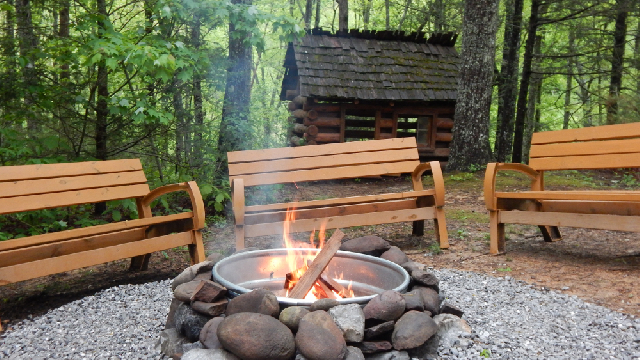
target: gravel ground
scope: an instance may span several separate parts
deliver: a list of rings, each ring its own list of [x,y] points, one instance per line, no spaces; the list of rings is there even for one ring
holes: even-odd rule
[[[441,289],[449,301],[465,311],[464,317],[474,330],[472,335],[458,339],[454,347],[440,350],[440,359],[483,359],[487,357],[505,359],[640,359],[640,320],[594,305],[586,303],[574,297],[550,291],[539,291],[524,283],[510,278],[494,278],[474,273],[452,270],[435,271],[441,281]],[[0,358],[24,359],[64,358],[69,359],[159,359],[163,357],[153,349],[159,333],[163,328],[171,298],[170,280],[139,285],[128,285],[112,288],[52,310],[43,316],[24,321],[6,332],[0,342]]]

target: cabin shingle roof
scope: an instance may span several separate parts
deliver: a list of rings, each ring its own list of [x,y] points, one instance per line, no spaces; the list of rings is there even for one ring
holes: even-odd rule
[[[457,78],[459,66],[459,57],[454,47],[435,44],[393,40],[383,40],[308,34],[288,47],[285,63],[289,74],[294,66],[299,77],[300,92],[302,96],[328,99],[332,98],[341,99],[415,101],[456,101]]]

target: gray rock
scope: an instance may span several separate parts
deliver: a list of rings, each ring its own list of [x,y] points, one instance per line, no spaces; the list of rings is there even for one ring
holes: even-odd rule
[[[173,292],[175,298],[188,304],[191,300],[191,298],[198,287],[199,287],[202,280],[194,280],[178,285]]]
[[[303,307],[299,306],[291,306],[286,308],[281,311],[279,317],[279,321],[286,325],[290,329],[294,332],[298,331],[298,326],[300,321],[304,316],[310,312],[310,311]]]
[[[408,257],[401,249],[396,246],[391,246],[389,249],[380,256],[381,258],[395,263],[399,265],[401,265],[410,261]]]
[[[359,348],[351,346],[347,346],[347,354],[344,360],[364,360],[365,358],[362,352]]]
[[[417,311],[424,311],[424,304],[422,298],[421,292],[414,290],[411,291],[406,293],[402,295],[405,301],[405,307],[406,311],[416,310]]]
[[[203,327],[199,335],[199,341],[203,344],[205,348],[210,349],[221,349],[222,347],[217,336],[217,330],[220,324],[225,318],[219,317],[215,317],[207,322]]]
[[[446,302],[441,305],[440,312],[442,314],[450,314],[454,315],[458,317],[462,317],[464,313],[462,310],[455,306]]]
[[[380,337],[391,332],[394,328],[394,321],[388,321],[381,324],[372,327],[365,330],[365,334],[364,339],[369,340],[375,339]]]
[[[422,270],[413,271],[411,275],[416,284],[422,285],[431,288],[435,289],[439,294],[439,279],[432,273],[428,271]]]
[[[402,350],[415,348],[422,345],[438,331],[438,326],[434,320],[425,313],[417,311],[410,311],[406,313],[396,322],[392,336],[392,343],[395,350]]]
[[[365,323],[364,313],[359,304],[349,304],[347,305],[339,305],[334,307],[329,310],[329,313],[342,332],[344,339],[348,342],[359,342],[363,340]]]
[[[409,261],[401,265],[407,272],[411,275],[413,271],[420,270],[426,270],[427,266],[423,264],[416,262],[413,261]]]
[[[309,311],[313,312],[314,311],[322,310],[323,311],[327,311],[331,308],[340,304],[339,303],[338,301],[334,299],[324,298],[325,299],[320,299],[316,301],[310,306]]]
[[[279,313],[279,304],[275,295],[271,292],[265,289],[257,289],[244,294],[230,300],[225,311],[226,316],[228,316],[239,313],[244,312],[258,313],[272,316],[277,318]]]
[[[299,324],[298,331],[295,338],[296,345],[301,354],[306,358],[310,360],[343,360],[347,351],[346,343],[344,339],[341,331],[327,312],[319,310],[310,313],[303,317]]]
[[[382,353],[371,355],[372,356],[367,356],[366,359],[377,360],[409,360],[411,359],[406,351],[392,351],[388,352]]]
[[[418,291],[421,294],[425,311],[428,311],[435,315],[439,313],[440,307],[440,298],[437,291],[431,288],[425,287],[414,287],[414,291]]]
[[[388,250],[391,246],[387,241],[377,236],[373,235],[366,236],[346,241],[341,245],[340,250],[347,251],[355,252],[378,257],[383,253]]]
[[[392,290],[387,290],[370,300],[364,308],[365,319],[376,319],[385,321],[396,320],[404,313],[406,304],[402,294]]]
[[[239,358],[232,354],[222,349],[195,349],[187,352],[182,355],[181,360],[240,360]]]
[[[191,342],[198,341],[200,332],[204,325],[208,322],[210,318],[196,312],[189,306],[183,303],[176,309],[175,316],[175,320],[176,328],[180,334],[185,336]]]
[[[166,329],[160,332],[158,343],[161,353],[169,357],[173,356],[174,354],[182,352],[182,345],[190,342],[186,337],[181,336],[175,328],[169,328],[171,329]]]
[[[439,347],[452,348],[457,340],[466,335],[471,335],[472,330],[465,320],[451,314],[441,314],[435,316],[433,319],[438,327],[437,332],[427,341],[422,345],[414,349],[409,350],[410,356],[420,358],[435,357]]]
[[[204,347],[202,343],[198,341],[197,342],[191,343],[186,343],[182,345],[182,353],[186,353],[194,349],[204,349]]]
[[[216,252],[214,252],[207,256],[206,261],[212,262],[211,263],[212,267],[213,266],[218,262],[224,258],[224,255],[220,253]]]
[[[353,344],[360,349],[363,354],[372,354],[387,351],[393,348],[392,344],[388,341],[367,341],[359,343]]]
[[[167,319],[165,325],[165,329],[175,328],[175,312],[180,304],[184,303],[176,298],[172,298],[171,304],[169,308],[169,313],[168,311]]]
[[[284,360],[288,360],[294,356],[295,352],[295,342],[294,337],[290,329],[269,315],[254,313],[243,312],[234,314],[227,317],[218,325],[217,336],[224,349],[245,360],[259,360],[263,359]]]
[[[173,292],[180,285],[192,281],[198,273],[203,273],[208,271],[210,273],[213,267],[214,263],[209,261],[206,261],[193,265],[187,268],[172,281],[171,288]]]
[[[228,299],[222,299],[213,303],[208,303],[197,301],[192,302],[191,305],[192,309],[195,311],[211,317],[219,316],[225,312],[228,303]]]

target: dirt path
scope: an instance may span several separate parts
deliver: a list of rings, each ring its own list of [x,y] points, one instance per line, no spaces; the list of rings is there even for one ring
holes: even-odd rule
[[[405,250],[413,260],[439,268],[453,268],[484,273],[493,276],[510,276],[542,288],[555,290],[574,295],[586,301],[604,306],[616,311],[640,316],[640,234],[608,231],[560,228],[565,240],[545,244],[535,226],[507,226],[507,255],[488,256],[488,217],[481,194],[482,174],[446,175],[446,214],[451,248],[441,252],[435,242],[431,224],[427,224],[425,237],[412,237],[410,223],[367,226],[344,229],[347,238],[376,234]],[[185,248],[152,254],[149,271],[133,273],[127,271],[128,261],[124,260],[0,287],[0,317],[6,326],[30,315],[40,315],[51,309],[106,288],[127,283],[140,283],[174,277],[188,265],[188,254]],[[322,199],[363,194],[375,194],[410,190],[407,178],[385,179],[361,179],[346,181],[310,183],[259,189],[248,201],[263,202]],[[234,248],[233,227],[230,222],[210,223],[205,237],[207,253],[216,252],[230,254]],[[274,236],[248,239],[247,246],[261,248],[282,247],[282,238]],[[507,188],[520,188],[527,185],[521,179],[504,178],[501,185]],[[570,182],[557,181],[559,187],[576,187],[575,181],[583,179],[572,174]],[[295,234],[299,241],[308,241],[309,233]],[[584,185],[595,186],[587,178]]]

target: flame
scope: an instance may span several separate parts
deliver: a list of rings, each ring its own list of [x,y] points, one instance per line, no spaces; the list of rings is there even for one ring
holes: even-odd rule
[[[287,249],[288,249],[286,259],[288,270],[288,275],[285,284],[286,296],[288,296],[289,292],[308,268],[308,266],[315,258],[315,254],[307,254],[295,248],[316,248],[315,243],[315,239],[316,229],[313,230],[309,239],[309,243],[299,242],[294,242],[290,234],[291,226],[295,221],[295,208],[288,208],[283,225],[283,240]],[[338,293],[334,289],[326,287],[324,288],[330,290],[331,294],[327,294],[320,283],[317,280],[315,284],[312,288],[304,297],[305,300],[315,300],[327,297],[339,298],[350,297],[354,297],[350,282],[348,288]],[[318,244],[317,248],[320,249],[325,245],[325,236],[326,222],[323,222],[318,232]],[[339,278],[342,279],[342,273]]]

